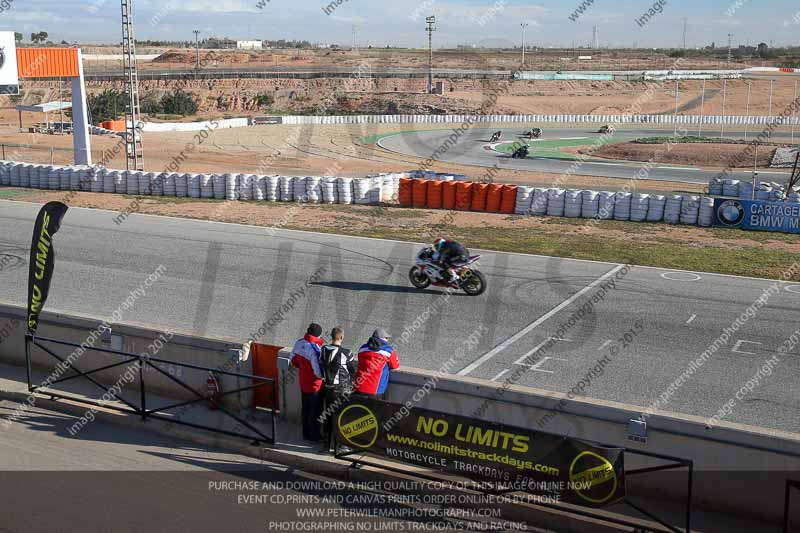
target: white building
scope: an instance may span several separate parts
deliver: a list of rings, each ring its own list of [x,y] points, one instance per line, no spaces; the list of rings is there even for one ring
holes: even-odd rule
[[[249,40],[251,41],[237,41],[236,45],[237,49],[258,50],[263,49],[263,43],[259,40],[255,41]]]

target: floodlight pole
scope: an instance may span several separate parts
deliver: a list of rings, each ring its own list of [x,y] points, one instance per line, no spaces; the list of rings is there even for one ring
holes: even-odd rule
[[[430,16],[426,18],[427,27],[426,30],[429,35],[429,68],[428,93],[431,94],[433,93],[433,61],[432,38],[433,32],[436,31],[435,22],[436,24],[436,16]]]
[[[521,23],[520,25],[522,29],[522,60],[521,64],[524,71],[525,63],[525,29],[527,28],[529,24],[527,23]]]
[[[195,33],[196,39],[196,73],[199,72],[200,66],[199,42],[199,38],[200,30],[193,30],[194,35]]]

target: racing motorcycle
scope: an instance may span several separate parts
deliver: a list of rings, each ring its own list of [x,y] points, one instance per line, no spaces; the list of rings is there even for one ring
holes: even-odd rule
[[[490,142],[496,142],[500,140],[502,136],[502,131],[497,131],[492,134]]]
[[[523,137],[527,137],[529,139],[537,139],[541,137],[542,133],[542,129],[537,127],[536,127],[529,130],[524,131],[522,135]]]
[[[409,270],[409,279],[412,285],[419,289],[424,289],[431,285],[443,287],[451,287],[459,289],[471,296],[478,296],[486,290],[486,282],[483,274],[471,266],[480,259],[481,255],[470,256],[468,260],[454,266],[459,279],[452,285],[448,282],[448,273],[433,261],[434,250],[430,246],[419,252],[416,258],[415,265]]]

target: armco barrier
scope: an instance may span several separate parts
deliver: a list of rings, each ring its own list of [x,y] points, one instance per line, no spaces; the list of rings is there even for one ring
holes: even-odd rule
[[[514,123],[562,123],[623,124],[721,124],[723,117],[726,124],[736,125],[777,123],[787,125],[800,125],[800,116],[789,117],[751,116],[681,115],[664,114],[662,115],[401,115],[324,116],[287,116],[282,118],[283,124],[302,125],[343,124],[359,123],[388,124],[400,123],[409,124],[491,124]]]
[[[782,521],[786,473],[796,478],[800,468],[800,434],[765,429],[723,422],[709,429],[702,418],[657,410],[647,420],[647,443],[636,443],[628,439],[627,427],[631,420],[637,420],[643,411],[641,407],[615,402],[580,398],[568,399],[562,394],[529,387],[499,383],[486,380],[435,373],[435,381],[431,371],[405,367],[391,373],[386,401],[470,417],[477,416],[486,421],[536,429],[604,443],[693,460],[695,473],[692,496],[695,508],[762,520],[777,525]],[[626,481],[632,489],[656,498],[677,502],[685,499],[685,473],[671,477],[630,476]],[[279,371],[281,416],[297,422],[300,418],[300,395],[296,382],[296,370],[289,365],[290,350],[286,349],[279,354]],[[649,465],[630,464],[626,457],[626,468]],[[555,410],[563,399],[563,408]]]

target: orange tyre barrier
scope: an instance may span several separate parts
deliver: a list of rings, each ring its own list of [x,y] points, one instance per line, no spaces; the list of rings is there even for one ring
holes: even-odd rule
[[[513,214],[515,210],[518,187],[514,185],[503,185],[502,198],[500,208],[501,213]]]
[[[414,179],[412,187],[412,203],[413,207],[425,207],[427,198],[427,188],[429,180],[419,179]]]
[[[472,202],[472,188],[473,184],[469,182],[456,182],[456,188],[455,209],[460,210],[469,210]]]
[[[412,206],[413,202],[413,182],[414,180],[406,178],[401,178],[399,182],[399,187],[398,198],[399,204],[403,207],[407,207]]]
[[[487,189],[486,210],[488,212],[499,212],[502,199],[503,185],[501,184],[489,184]]]
[[[456,205],[456,201],[457,187],[455,181],[444,181],[443,184],[443,195],[442,208],[450,210],[455,209]]]
[[[471,211],[486,211],[486,206],[488,189],[488,185],[480,183],[472,183],[472,192]]]
[[[433,209],[441,209],[443,202],[443,182],[439,180],[432,180],[428,182],[427,189],[427,194],[426,207]]]

